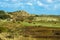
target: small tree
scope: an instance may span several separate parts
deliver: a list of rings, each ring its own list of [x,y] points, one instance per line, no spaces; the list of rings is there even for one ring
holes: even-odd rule
[[[6,12],[2,10],[0,12],[0,19],[5,19],[11,17],[7,14],[6,13]]]

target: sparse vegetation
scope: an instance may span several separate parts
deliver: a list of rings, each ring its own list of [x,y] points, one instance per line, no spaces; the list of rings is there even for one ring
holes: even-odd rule
[[[5,11],[2,11],[2,10],[0,11],[0,34],[4,34],[7,33],[6,35],[4,35],[5,38],[8,40],[7,38],[9,38],[9,39],[14,39],[15,40],[14,38],[17,38],[17,40],[21,39],[19,37],[22,36],[22,38],[27,38],[28,37],[31,38],[30,40],[32,39],[32,40],[34,40],[34,39],[32,39],[32,38],[35,38],[36,40],[40,40],[41,38],[40,38],[43,35],[45,36],[53,35],[54,36],[56,33],[58,36],[60,33],[59,33],[60,31],[59,32],[53,32],[54,30],[56,31],[57,30],[58,31],[60,29],[60,15],[36,15],[34,16],[34,15],[29,14],[28,12],[25,12],[25,11],[5,12]],[[39,39],[36,39],[36,38],[39,38]],[[43,38],[42,40],[44,40]],[[3,36],[3,35],[2,35]],[[2,40],[3,40],[3,39]],[[23,40],[23,39],[22,39]],[[24,40],[25,40],[25,39]]]

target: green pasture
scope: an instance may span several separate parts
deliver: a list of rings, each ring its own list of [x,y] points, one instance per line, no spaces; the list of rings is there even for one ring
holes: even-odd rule
[[[30,23],[26,22],[22,22],[20,23],[24,26],[41,26],[52,27],[60,27],[60,22],[54,23],[56,22],[34,22]]]

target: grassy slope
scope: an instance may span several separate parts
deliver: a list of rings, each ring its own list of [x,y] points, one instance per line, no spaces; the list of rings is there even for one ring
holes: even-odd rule
[[[25,26],[41,26],[52,27],[58,27],[59,29],[60,25],[60,22],[54,23],[56,22],[34,22],[30,23],[26,22],[18,22],[20,23],[16,22],[15,23],[6,21],[7,22],[0,21],[0,27],[10,27],[11,25],[12,29],[14,27],[18,27],[22,26],[20,27]]]
[[[60,23],[56,23],[55,25],[55,23],[45,22],[34,22],[30,23],[26,22],[21,22],[22,25],[27,26],[41,26],[39,25],[43,26],[52,27],[60,27]]]
[[[45,22],[34,22],[30,23],[26,22],[18,22],[20,23],[16,22],[15,23],[11,22],[7,22],[9,21],[3,22],[1,21],[0,23],[0,27],[7,27],[11,29],[12,31],[13,29],[13,33],[19,37],[14,36],[16,37],[15,38],[11,40],[18,40],[16,39],[21,40],[55,40],[51,38],[46,38],[48,39],[44,38],[37,38],[25,37],[20,37],[20,35],[19,35],[21,30],[19,28],[25,27],[26,26],[30,26],[28,27],[33,26],[37,26],[35,28],[40,25],[45,27],[42,28],[46,27],[55,27],[53,28],[58,27],[60,27],[60,23],[54,24],[55,23]],[[0,35],[2,39],[2,35],[3,36],[3,40],[5,38],[7,39],[5,40],[10,40],[11,38],[10,39],[6,38],[7,34],[6,36],[4,36],[5,34],[4,32],[4,35],[3,35],[0,33],[1,35]],[[33,30],[30,32],[33,33],[32,31],[36,31],[35,30],[33,27],[34,30]],[[10,34],[10,31],[7,33]],[[24,30],[23,28],[22,30]],[[58,40],[57,38],[56,40]],[[52,26],[50,26],[50,25],[51,25]],[[26,31],[25,32],[26,34]],[[35,33],[36,33],[37,32],[35,32]],[[12,34],[12,33],[11,32],[11,34]],[[23,33],[23,35],[24,35],[24,34]]]

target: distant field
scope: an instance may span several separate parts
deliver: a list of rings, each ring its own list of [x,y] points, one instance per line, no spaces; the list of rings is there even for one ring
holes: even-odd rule
[[[31,23],[25,22],[20,23],[25,26],[42,26],[53,27],[60,27],[60,22],[55,23],[53,22],[33,22]]]
[[[6,26],[10,27],[8,26],[14,27],[15,26],[16,27],[22,26],[20,27],[25,26],[23,27],[30,26],[41,26],[50,27],[54,27],[59,28],[60,26],[60,22],[40,22],[42,21],[38,22],[31,22],[31,23],[23,21],[24,22],[15,22],[15,23],[7,21],[5,22],[0,21],[0,27],[8,27]],[[20,26],[18,26],[18,25],[19,25]]]
[[[28,22],[24,22],[26,21],[20,22],[14,22],[4,21],[6,22],[0,21],[0,38],[4,40],[60,40],[60,37],[60,36],[56,36],[57,37],[53,36],[57,33],[59,34],[57,35],[60,35],[60,22],[30,22],[32,23]],[[49,38],[50,35],[54,37],[53,38],[51,37]],[[55,30],[56,32],[52,32]],[[55,38],[58,37],[59,37],[59,38]],[[47,37],[48,37],[48,38],[47,39]]]

